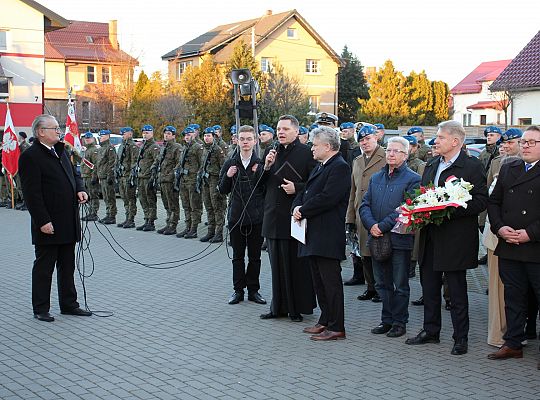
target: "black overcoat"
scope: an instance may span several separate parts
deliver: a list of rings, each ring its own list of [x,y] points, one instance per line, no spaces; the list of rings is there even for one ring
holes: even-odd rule
[[[54,147],[59,157],[55,156],[42,144],[36,139],[27,151],[21,154],[19,161],[19,170],[24,198],[31,217],[31,224],[32,244],[37,245],[55,245],[73,243],[80,240],[80,224],[77,193],[85,190],[81,177],[70,161],[66,153],[62,142],[57,143]],[[40,227],[48,223],[52,222],[54,229],[54,234],[45,234],[40,231]]]
[[[349,165],[343,158],[339,152],[324,164],[313,170],[303,190],[297,194],[292,206],[292,211],[296,206],[300,206],[300,212],[307,221],[306,244],[299,243],[298,255],[302,257],[309,256],[317,256],[341,260],[345,260],[345,216],[347,209],[351,185]]]
[[[438,226],[432,224],[420,230],[419,259],[419,264],[422,265],[426,248],[426,240],[429,235],[434,247],[434,254],[433,271],[457,271],[475,268],[478,266],[479,235],[478,230],[478,214],[487,208],[488,194],[484,169],[480,161],[476,158],[468,156],[465,152],[461,151],[459,156],[452,165],[442,172],[437,185],[444,186],[445,181],[453,175],[475,185],[471,191],[472,198],[467,204],[467,209],[461,207],[455,210],[450,218]],[[425,186],[434,180],[441,157],[439,156],[427,162],[422,178],[421,185]]]
[[[501,227],[509,226],[515,229],[525,229],[531,241],[517,245],[508,243],[503,239],[499,239],[495,252],[498,257],[527,262],[540,263],[540,164],[538,163],[526,173],[524,163],[521,159],[502,166],[498,176],[496,185],[489,199],[488,212],[492,232],[496,234]]]

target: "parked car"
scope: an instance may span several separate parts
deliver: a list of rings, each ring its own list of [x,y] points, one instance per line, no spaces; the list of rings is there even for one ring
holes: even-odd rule
[[[470,155],[475,157],[478,158],[480,154],[483,150],[485,147],[485,145],[483,144],[470,144],[466,146],[466,147],[469,154]]]

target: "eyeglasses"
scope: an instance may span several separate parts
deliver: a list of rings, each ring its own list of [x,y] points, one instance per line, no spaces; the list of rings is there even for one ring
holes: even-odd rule
[[[537,140],[532,139],[528,140],[519,140],[519,144],[522,146],[528,145],[528,147],[535,147],[536,145],[536,143],[540,142],[540,140]]]
[[[55,130],[56,133],[62,133],[62,131],[60,127],[41,127],[41,129]]]
[[[406,154],[408,153],[406,152],[401,150],[393,149],[386,149],[385,152],[389,154],[399,153]]]

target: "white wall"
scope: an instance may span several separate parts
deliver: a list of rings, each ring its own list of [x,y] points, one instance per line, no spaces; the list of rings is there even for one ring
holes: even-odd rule
[[[513,119],[512,124],[517,125],[519,122],[519,118],[532,118],[532,124],[536,125],[540,124],[540,88],[535,91],[522,92],[518,94],[514,101],[513,107],[514,107]]]

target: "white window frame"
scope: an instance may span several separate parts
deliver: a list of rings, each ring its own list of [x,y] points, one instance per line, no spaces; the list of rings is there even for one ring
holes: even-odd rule
[[[0,30],[0,51],[6,51],[7,49],[8,41],[8,37],[7,30]]]
[[[97,80],[96,79],[96,67],[87,65],[86,68],[86,77],[87,83],[90,83],[95,84]],[[93,72],[91,73],[93,77],[93,81],[89,79],[90,75],[90,68],[94,69],[93,70]]]
[[[287,39],[294,40],[298,39],[298,32],[296,28],[287,28]]]
[[[269,73],[272,68],[273,70],[273,58],[269,57],[261,57],[261,71],[267,73]]]
[[[316,59],[306,59],[306,65],[305,70],[306,74],[320,74],[321,72],[320,64],[320,60]]]
[[[0,77],[0,79],[4,80],[5,78],[7,85],[7,92],[0,92],[0,98],[4,99],[5,98],[9,98],[10,86],[10,78],[4,77]]]
[[[185,72],[187,68],[193,66],[193,61],[191,60],[187,61],[181,61],[177,63],[176,68],[176,74],[177,80],[180,80],[181,79],[181,75]]]
[[[111,84],[112,78],[111,70],[111,66],[101,66],[101,83],[104,84]],[[106,82],[104,79],[107,75],[108,79]],[[104,72],[106,69],[107,73],[105,75]]]
[[[309,95],[309,107],[310,109],[309,114],[312,115],[318,113],[320,109],[320,95]],[[315,101],[315,102],[313,101],[314,99]]]

